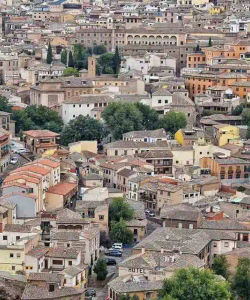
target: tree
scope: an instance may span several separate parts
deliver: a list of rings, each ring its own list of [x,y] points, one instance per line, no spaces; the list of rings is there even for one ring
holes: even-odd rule
[[[160,121],[159,124],[160,127],[165,129],[166,132],[170,132],[173,134],[174,134],[181,128],[185,128],[187,124],[187,121],[184,113],[180,112],[175,112],[171,110],[167,113],[164,116]]]
[[[51,64],[53,60],[52,48],[50,43],[49,42],[47,53],[47,59],[46,57],[47,64]]]
[[[0,111],[8,112],[11,113],[12,109],[10,104],[8,102],[7,98],[3,96],[0,96]]]
[[[57,132],[59,132],[62,130],[63,124],[62,118],[59,116],[58,112],[52,110],[47,107],[43,106],[39,106],[37,107],[34,105],[29,105],[25,110],[28,116],[36,126],[40,129],[47,129],[49,123],[53,122],[57,124],[58,128]]]
[[[99,57],[97,61],[101,68],[101,73],[106,74],[114,74],[114,63],[113,65],[114,58],[114,54],[112,53],[104,53]]]
[[[12,112],[12,117],[14,121],[15,119],[15,129],[17,134],[20,134],[23,130],[40,129],[47,129],[56,132],[61,132],[63,126],[63,122],[62,119],[57,112],[50,109],[44,106],[39,106],[37,107],[33,105],[26,107],[25,110],[15,111]]]
[[[243,186],[239,186],[237,189],[237,191],[242,192],[243,192],[247,189]]]
[[[75,44],[73,47],[73,57],[75,65],[75,67],[79,70],[83,68],[86,64],[86,58],[87,54],[85,50],[81,44]]]
[[[212,41],[211,37],[209,38],[208,47],[211,47],[212,45]]]
[[[68,54],[66,49],[64,49],[61,53],[61,62],[66,65],[67,65],[67,58]]]
[[[110,239],[115,242],[119,242],[125,244],[131,244],[133,241],[133,235],[132,231],[129,230],[126,225],[126,222],[121,218],[119,222],[111,221]]]
[[[106,47],[103,45],[97,45],[93,47],[93,53],[97,55],[100,55],[106,53],[107,51]]]
[[[125,295],[120,295],[118,298],[118,300],[139,300],[139,297],[136,295],[130,296],[127,294]]]
[[[118,46],[116,46],[115,51],[115,53],[113,57],[114,72],[117,76],[119,74],[120,68],[121,60],[119,52]]]
[[[65,126],[61,134],[61,142],[63,145],[67,145],[70,143],[79,141],[84,140],[99,140],[103,137],[104,133],[104,128],[101,122],[92,118],[80,115],[79,117],[75,119],[70,121],[68,125]]]
[[[173,296],[167,295],[165,297],[160,300],[178,300],[178,299],[171,297]]]
[[[13,120],[15,120],[15,130],[16,134],[18,134],[22,131],[24,131],[34,129],[39,129],[39,127],[34,123],[25,110],[19,110],[17,111],[13,111],[12,116]]]
[[[200,46],[199,45],[198,43],[195,49],[195,52],[200,52],[201,50]]]
[[[74,66],[74,62],[73,58],[72,51],[69,52],[68,67],[69,67],[73,68]]]
[[[106,261],[103,259],[98,259],[94,267],[94,274],[95,272],[97,276],[97,280],[102,281],[106,279],[107,274],[108,274]]]
[[[242,113],[241,115],[242,117],[242,122],[245,126],[246,125],[250,126],[250,110],[249,108],[245,108]]]
[[[102,112],[102,117],[105,121],[107,127],[115,139],[121,139],[123,133],[131,131],[140,130],[144,129],[142,123],[143,125],[143,117],[141,112],[136,108],[134,104],[126,103],[123,104],[119,103],[112,103]]]
[[[237,270],[235,275],[233,279],[233,289],[238,296],[243,299],[247,299],[246,300],[250,299],[250,260],[247,258],[240,258],[238,261]]]
[[[232,112],[232,115],[241,115],[243,111],[244,107],[244,104],[240,104],[239,106],[238,104]]]
[[[246,135],[246,139],[250,139],[250,126],[248,126]]]
[[[181,269],[177,270],[171,278],[165,280],[162,288],[159,293],[160,299],[164,299],[164,297],[169,296],[175,299],[182,300],[192,299],[193,300],[207,300],[211,299],[216,300],[230,300],[231,296],[229,283],[227,281],[219,280],[213,272],[207,269],[202,270],[197,268],[189,268],[187,269]]]
[[[122,217],[123,219],[123,220],[127,221],[132,219],[134,212],[129,203],[124,200],[124,198],[120,198],[114,198],[112,202],[109,206],[109,216],[110,222],[113,221],[119,222]]]
[[[215,274],[223,276],[226,279],[228,279],[229,275],[228,267],[228,263],[225,255],[215,256],[212,266],[212,270],[216,273]]]
[[[77,77],[79,76],[79,72],[78,69],[70,67],[66,68],[65,68],[63,72],[63,76],[77,76]]]
[[[143,119],[142,120],[142,125],[144,129],[149,130],[153,130],[159,128],[159,116],[156,110],[153,109],[149,106],[138,102],[134,104],[136,105],[135,106],[142,114]]]

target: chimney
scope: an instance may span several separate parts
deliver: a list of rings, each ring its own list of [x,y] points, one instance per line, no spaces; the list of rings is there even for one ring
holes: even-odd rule
[[[145,253],[145,249],[146,248],[142,247],[141,252],[143,255]]]
[[[95,78],[96,76],[96,60],[94,56],[89,56],[88,59],[88,78]]]
[[[161,249],[161,254],[165,253],[164,252],[164,249],[162,247]]]

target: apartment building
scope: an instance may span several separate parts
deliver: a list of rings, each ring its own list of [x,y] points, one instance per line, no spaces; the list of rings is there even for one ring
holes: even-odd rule
[[[3,271],[7,271],[13,274],[19,271],[24,271],[24,265],[25,255],[34,247],[38,246],[39,236],[39,231],[33,230],[31,226],[14,224],[9,224],[5,226],[4,231],[0,235],[1,246],[0,247],[0,269]]]
[[[250,163],[249,161],[238,158],[231,157],[225,158],[213,157],[215,158],[209,158],[203,157],[205,158],[201,158],[200,163],[201,168],[207,168],[211,170],[211,175],[213,175],[221,179],[221,181],[226,183],[241,182],[248,182],[249,175],[250,171],[249,166],[250,168]]]
[[[56,185],[60,180],[60,163],[55,159],[43,159],[43,158],[27,164],[9,173],[9,174],[5,179],[3,185],[3,196],[9,201],[17,205],[17,218],[22,219],[24,218],[35,217],[37,213],[45,208],[46,192],[50,187]]]
[[[110,103],[114,101],[114,100],[111,96],[107,95],[82,95],[80,96],[71,98],[70,100],[65,100],[62,104],[61,111],[61,115],[63,120],[65,124],[69,123],[69,121],[73,120],[79,116],[81,115],[86,117],[88,116],[96,119],[100,119],[102,117],[101,116],[99,112],[102,112],[109,104]]]
[[[57,139],[58,139],[60,135],[51,131],[47,130],[28,130],[30,131],[25,131],[23,132],[24,142],[25,147],[35,154],[37,155],[41,155],[42,154],[48,150],[57,150],[58,148]]]
[[[10,158],[10,152],[9,148],[10,134],[9,132],[1,128],[0,129],[0,171],[1,173],[4,172],[9,164]]]

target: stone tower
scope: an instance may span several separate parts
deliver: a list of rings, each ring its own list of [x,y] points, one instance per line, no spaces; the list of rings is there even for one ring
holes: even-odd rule
[[[96,60],[94,56],[89,56],[88,59],[88,78],[95,78],[96,74]]]

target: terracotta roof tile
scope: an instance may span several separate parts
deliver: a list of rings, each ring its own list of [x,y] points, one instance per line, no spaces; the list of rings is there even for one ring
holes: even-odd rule
[[[44,159],[40,159],[38,162],[41,164],[54,168],[56,168],[60,166],[60,162],[58,161],[53,160],[46,158]]]
[[[59,136],[59,134],[51,131],[49,130],[30,130],[28,131],[24,131],[23,133],[24,135],[28,135],[34,137],[54,137]]]
[[[56,185],[52,187],[50,187],[47,191],[47,193],[50,193],[62,195],[66,195],[72,191],[73,190],[77,188],[77,184],[73,183],[65,182],[61,182]]]

